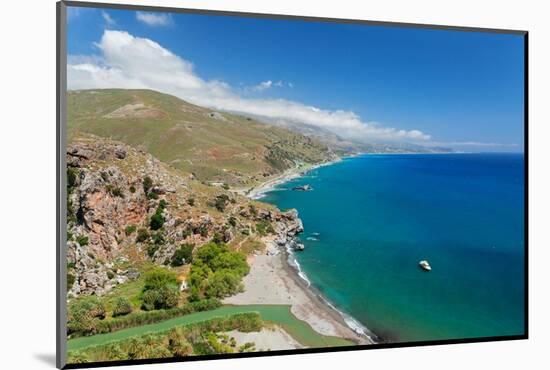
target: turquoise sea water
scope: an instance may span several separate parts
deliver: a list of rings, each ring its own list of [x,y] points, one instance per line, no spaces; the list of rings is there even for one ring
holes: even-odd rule
[[[426,155],[364,155],[314,170],[302,177],[280,185],[262,199],[283,209],[296,208],[304,224],[305,232],[299,237],[307,249],[294,254],[312,284],[340,309],[349,314],[387,342],[468,338],[524,334],[524,158],[522,154],[432,154]],[[315,190],[307,192],[290,190],[294,185],[310,184]],[[427,259],[434,270],[428,273],[419,268],[418,261]]]

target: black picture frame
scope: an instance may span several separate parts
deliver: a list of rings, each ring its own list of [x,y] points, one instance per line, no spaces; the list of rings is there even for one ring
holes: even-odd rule
[[[56,29],[57,42],[56,85],[56,113],[57,131],[56,154],[56,197],[57,201],[56,220],[56,276],[57,298],[56,321],[57,325],[56,342],[56,367],[62,369],[92,368],[99,367],[196,361],[318,353],[411,347],[504,341],[529,339],[529,262],[529,245],[528,241],[529,227],[529,190],[529,139],[528,120],[529,116],[528,63],[529,54],[528,45],[529,31],[523,30],[466,27],[446,25],[393,22],[274,14],[168,7],[72,1],[59,1],[56,5],[57,20]],[[162,12],[276,19],[301,21],[372,25],[380,25],[391,27],[462,31],[520,35],[524,41],[524,144],[524,218],[524,333],[519,335],[482,337],[462,339],[451,339],[347,346],[343,347],[313,348],[274,351],[208,355],[154,359],[131,360],[70,364],[66,363],[66,282],[66,163],[65,159],[66,147],[66,95],[67,89],[66,12],[68,6],[90,8],[137,10],[151,12]]]

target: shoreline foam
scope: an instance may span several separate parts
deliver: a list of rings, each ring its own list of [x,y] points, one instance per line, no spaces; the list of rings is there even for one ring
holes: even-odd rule
[[[337,308],[329,299],[322,295],[319,289],[312,284],[307,275],[301,268],[299,263],[294,256],[294,252],[287,247],[284,255],[287,263],[283,268],[291,269],[291,274],[308,294],[313,296],[323,307],[326,310],[332,314],[336,314],[337,315],[336,319],[344,324],[356,334],[367,339],[372,344],[377,343],[377,337],[365,326],[350,315]]]
[[[226,304],[238,305],[255,304],[266,304],[289,305],[292,314],[297,318],[307,323],[318,333],[325,336],[339,337],[350,340],[358,344],[370,344],[374,341],[363,335],[359,335],[349,327],[341,315],[327,304],[316,291],[308,287],[304,280],[296,273],[296,269],[287,262],[289,257],[285,249],[276,245],[274,235],[262,239],[268,248],[264,253],[260,253],[250,256],[249,261],[251,265],[251,269],[249,273],[243,280],[245,288],[243,292],[222,300]]]
[[[300,264],[295,257],[292,249],[288,245],[284,248],[277,246],[268,239],[263,241],[267,245],[267,250],[273,249],[281,251],[282,248],[281,258],[283,262],[281,268],[295,283],[303,292],[319,311],[324,311],[331,319],[340,324],[354,334],[350,336],[350,333],[341,332],[339,336],[350,339],[352,339],[360,344],[369,344],[376,343],[378,338],[365,326],[350,315],[337,308],[332,302],[322,295],[320,291],[312,284],[307,275],[301,268]],[[275,190],[276,186],[300,177],[304,176],[308,173],[318,168],[341,162],[344,158],[339,158],[338,160],[305,167],[296,167],[286,171],[282,174],[250,190],[246,195],[252,199],[261,199],[268,193]],[[306,317],[296,316],[309,323],[315,329],[314,323]],[[256,259],[256,257],[251,261],[253,265]],[[292,291],[287,292],[292,295]]]

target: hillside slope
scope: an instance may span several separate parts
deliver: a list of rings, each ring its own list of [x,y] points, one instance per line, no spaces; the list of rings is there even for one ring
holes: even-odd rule
[[[200,181],[228,183],[231,187],[244,188],[254,186],[268,178],[298,165],[320,163],[335,159],[336,155],[325,145],[317,140],[286,129],[262,123],[252,118],[214,111],[190,104],[173,96],[149,90],[102,89],[70,91],[67,100],[69,142],[80,132],[117,140],[152,154],[160,160],[174,167],[192,173]]]
[[[169,266],[178,247],[186,243],[199,247],[212,240],[221,240],[235,250],[248,254],[262,248],[261,238],[270,230],[282,243],[303,229],[294,209],[283,213],[268,204],[254,201],[221,188],[205,185],[191,178],[189,174],[158,161],[155,157],[119,142],[87,134],[78,134],[67,147],[67,202],[68,291],[70,296],[94,294],[101,295],[111,290],[114,286],[125,283],[139,275],[140,266],[149,263]],[[156,214],[162,220],[156,225],[152,224]]]

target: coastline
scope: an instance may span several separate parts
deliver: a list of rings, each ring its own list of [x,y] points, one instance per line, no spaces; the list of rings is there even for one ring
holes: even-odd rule
[[[351,340],[358,344],[375,344],[378,338],[364,326],[355,319],[341,311],[317,290],[302,271],[289,246],[279,246],[275,241],[275,237],[269,236],[262,239],[267,248],[263,254],[258,253],[249,258],[250,272],[244,279],[245,292],[225,299],[224,303],[237,305],[248,304],[287,304],[291,306],[291,311],[297,318],[306,322],[316,331],[323,335],[339,337]],[[288,170],[278,176],[263,183],[256,187],[249,190],[245,195],[252,199],[260,199],[276,186],[302,176],[315,169],[343,161],[343,157],[336,160],[308,166],[298,166]]]
[[[322,335],[344,338],[359,344],[371,344],[376,342],[367,335],[362,335],[352,330],[339,311],[331,305],[299,276],[297,271],[288,261],[289,254],[275,243],[275,237],[271,236],[263,239],[267,247],[265,252],[256,254],[249,258],[251,269],[249,273],[243,280],[245,287],[244,291],[223,300],[223,304],[240,305],[254,304],[279,305],[290,305],[292,314],[298,319],[306,322],[317,332]]]
[[[306,173],[315,169],[340,162],[344,158],[340,158],[330,161],[312,165],[297,165],[297,166],[287,170],[271,179],[245,191],[243,195],[244,195],[251,199],[258,200],[262,198],[267,193],[274,190],[276,186],[302,176]]]
[[[283,252],[284,260],[283,267],[289,274],[289,275],[295,282],[316,305],[319,310],[324,310],[335,321],[346,327],[345,333],[349,330],[354,333],[349,339],[357,338],[359,344],[377,344],[376,335],[368,330],[366,327],[350,316],[341,311],[325,297],[321,293],[307,278],[307,276],[299,269],[299,265],[295,259],[294,262],[297,266],[293,266],[289,261],[294,256],[288,251]]]

